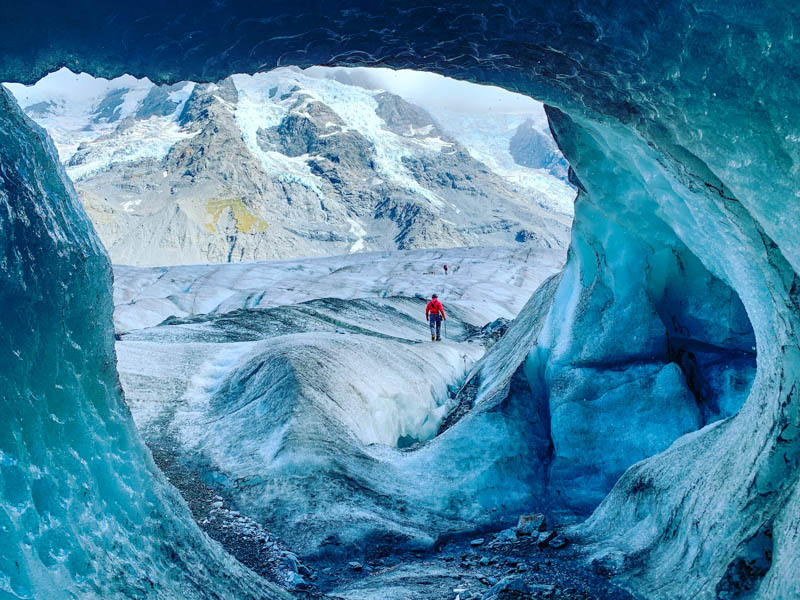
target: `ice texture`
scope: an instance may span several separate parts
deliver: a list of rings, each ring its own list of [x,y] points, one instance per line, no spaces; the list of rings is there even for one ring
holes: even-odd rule
[[[512,376],[508,388],[550,393],[546,374],[557,376],[561,368],[604,368],[617,353],[624,371],[654,355],[670,358],[669,316],[687,313],[671,289],[697,290],[685,343],[696,350],[715,330],[716,314],[731,333],[739,331],[732,297],[724,310],[704,307],[703,296],[724,298],[727,286],[739,298],[750,322],[757,348],[757,371],[748,392],[744,366],[727,376],[723,365],[694,354],[715,399],[702,402],[701,423],[736,411],[736,396],[747,398],[737,413],[677,439],[663,451],[630,467],[576,536],[592,546],[598,569],[614,574],[648,599],[750,597],[785,599],[800,597],[797,550],[800,541],[800,344],[798,165],[800,161],[800,107],[796,74],[800,64],[796,40],[800,18],[797,3],[779,0],[768,4],[714,0],[647,2],[573,2],[421,3],[402,1],[312,4],[297,1],[252,8],[236,2],[199,5],[178,0],[166,6],[147,0],[115,7],[114,28],[103,7],[96,5],[76,24],[73,4],[60,4],[44,14],[30,6],[3,20],[0,79],[32,82],[63,64],[104,76],[144,72],[155,81],[217,80],[233,72],[253,72],[279,63],[412,66],[521,91],[545,101],[563,153],[584,193],[577,208],[571,256],[546,314],[524,364],[525,386]],[[502,414],[485,413],[498,427],[475,429],[469,444],[450,446],[468,456],[482,442],[484,452],[496,452],[509,423]],[[692,385],[691,361],[680,370],[646,379],[636,400],[641,405],[670,376],[679,400]],[[664,295],[657,293],[659,276],[647,278],[636,270],[668,258],[672,264]],[[677,263],[690,256],[714,279],[708,292]],[[531,437],[506,435],[502,443],[526,449],[514,469],[524,469],[541,457],[523,444]],[[454,427],[431,442],[433,448],[455,438]],[[481,413],[474,411],[457,426],[465,430]],[[752,570],[753,561],[766,561],[768,568]],[[689,420],[676,418],[676,434]]]
[[[7,92],[0,87],[0,370],[0,516],[0,595],[4,598],[200,598],[215,594],[223,598],[278,598],[284,596],[232,559],[200,532],[177,492],[165,482],[135,430],[119,386],[112,335],[111,270],[109,260],[58,161],[54,147],[44,131],[27,119]]]
[[[233,498],[242,513],[261,522],[303,556],[361,551],[366,539],[391,551],[400,547],[429,547],[441,530],[494,521],[500,504],[516,512],[526,509],[531,489],[521,482],[512,493],[487,489],[520,454],[519,439],[497,428],[516,431],[513,423],[504,424],[498,408],[472,422],[486,421],[487,444],[472,445],[472,428],[463,439],[455,430],[434,439],[453,404],[453,394],[483,350],[480,326],[502,314],[512,318],[540,283],[560,269],[562,252],[513,248],[458,248],[445,250],[389,252],[243,264],[203,265],[154,269],[115,267],[117,317],[121,339],[117,344],[121,380],[136,423],[154,452],[166,451],[185,468],[212,482],[219,494]],[[436,290],[449,312],[445,340],[431,343],[424,316],[425,296]]]
[[[188,265],[170,267],[142,268],[118,265],[114,267],[114,318],[117,332],[122,333],[157,325],[169,317],[208,313],[220,314],[243,308],[267,308],[324,298],[353,299],[371,297],[430,295],[435,292],[471,315],[470,319],[481,324],[497,318],[513,318],[543,281],[559,271],[565,261],[565,252],[559,248],[479,247],[405,251],[360,253],[355,255],[230,264]],[[451,278],[442,271],[445,264],[449,266]]]

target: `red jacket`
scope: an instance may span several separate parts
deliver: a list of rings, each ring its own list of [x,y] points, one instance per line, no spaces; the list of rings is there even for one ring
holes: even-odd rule
[[[440,314],[443,319],[446,318],[444,309],[442,303],[437,299],[432,299],[427,305],[425,310],[426,320],[430,314]]]

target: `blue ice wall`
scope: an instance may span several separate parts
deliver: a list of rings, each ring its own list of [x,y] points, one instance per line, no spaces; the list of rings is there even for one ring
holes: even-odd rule
[[[582,186],[576,205],[576,222],[560,301],[537,344],[551,348],[545,368],[554,450],[549,483],[568,505],[578,510],[594,509],[628,466],[666,449],[675,439],[720,418],[734,414],[743,403],[756,372],[755,339],[743,305],[731,288],[709,273],[662,218],[658,187],[669,185],[662,166],[630,161],[631,146],[609,128],[590,133],[557,111],[551,110],[551,122],[561,144],[569,150],[573,168]]]
[[[10,95],[0,86],[0,416],[0,597],[17,599],[108,598],[198,598],[202,597],[241,598],[283,597],[228,556],[198,530],[179,494],[165,483],[135,431],[118,382],[113,341],[110,263],[57,159],[56,152],[43,130],[25,117]]]
[[[630,359],[657,356],[664,349],[641,343],[648,338],[666,344],[666,358],[682,367],[684,379],[668,385],[662,398],[675,403],[688,386],[700,394],[699,423],[734,412],[746,393],[747,399],[735,415],[675,441],[663,452],[630,468],[578,533],[596,545],[596,564],[612,573],[625,573],[647,597],[664,598],[693,594],[713,598],[753,593],[755,597],[792,597],[798,582],[786,578],[786,564],[792,564],[793,529],[775,531],[775,521],[790,522],[799,515],[785,513],[785,503],[797,493],[798,414],[794,399],[797,382],[797,274],[754,217],[720,182],[705,186],[697,175],[704,165],[693,161],[690,171],[620,124],[592,121],[551,111],[551,123],[583,186],[588,214],[577,220],[572,253],[563,284],[568,290],[580,290],[577,301],[553,307],[557,324],[549,369],[557,378],[584,353],[580,340],[591,340],[589,348],[605,357],[621,334],[629,342],[624,351],[632,354],[617,370],[631,369]],[[596,294],[586,290],[598,281],[606,291],[599,337],[584,329]],[[656,386],[649,392],[628,395],[628,408],[660,401]],[[702,574],[677,591],[675,572]],[[750,542],[765,532],[776,544],[759,550]],[[748,362],[757,345],[757,370],[751,386]],[[657,315],[666,335],[656,335],[646,326]],[[662,400],[662,418],[671,413],[674,422],[680,411]],[[745,565],[772,560],[769,570],[754,571]],[[755,345],[747,327],[743,309],[752,323]],[[646,423],[637,429],[642,436],[652,433]],[[608,337],[614,323],[627,326]],[[620,228],[631,241],[619,243]],[[641,318],[625,322],[633,312]],[[586,243],[594,252],[581,250]]]

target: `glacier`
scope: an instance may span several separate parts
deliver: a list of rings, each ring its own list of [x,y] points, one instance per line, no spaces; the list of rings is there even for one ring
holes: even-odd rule
[[[147,1],[120,5],[112,17],[94,2],[76,23],[73,4],[54,5],[43,14],[21,7],[2,22],[1,80],[31,83],[62,65],[99,75],[144,74],[158,82],[218,80],[235,72],[253,72],[279,64],[414,67],[513,89],[542,100],[580,192],[569,256],[563,274],[536,293],[514,333],[516,347],[495,346],[495,364],[514,371],[508,377],[483,365],[503,411],[483,411],[484,401],[429,445],[436,449],[457,438],[465,442],[448,449],[468,458],[476,446],[492,454],[500,441],[524,452],[512,476],[538,468],[546,485],[548,468],[563,483],[574,477],[563,444],[547,454],[556,407],[568,421],[597,399],[600,407],[656,399],[669,423],[660,440],[625,439],[625,460],[635,460],[582,525],[572,532],[596,567],[647,598],[798,598],[800,417],[798,327],[800,254],[797,167],[800,162],[796,35],[800,17],[795,3],[697,2],[445,3],[275,3],[259,9],[237,2],[202,5],[180,1],[164,6]],[[73,255],[28,251],[26,244],[47,239],[48,224],[28,216],[14,222],[31,235],[11,238],[4,221],[4,272],[25,274],[54,289],[51,299],[64,298],[59,284],[75,274]],[[74,322],[48,306],[24,332],[9,318],[2,329],[13,334],[6,348],[28,349],[26,341],[48,339],[44,348],[60,356],[75,347],[56,337]],[[114,383],[109,326],[83,333],[111,373],[80,379]],[[104,421],[87,406],[89,391],[71,387],[64,406],[93,425]],[[592,479],[591,494],[577,500],[589,506],[623,464],[614,458],[607,471]],[[63,230],[78,254],[97,244],[85,231]],[[32,381],[18,369],[4,386],[28,396]],[[74,201],[56,212],[65,224],[86,223]],[[33,172],[12,154],[3,154],[4,173]],[[78,261],[91,291],[104,267]],[[27,586],[32,569],[16,575],[8,561],[6,586]],[[61,589],[81,586],[81,572],[63,569]],[[35,171],[38,183],[59,172],[53,157]],[[58,207],[44,188],[25,206]],[[25,291],[16,287],[3,306],[27,306]],[[188,523],[186,513],[175,509],[165,515],[164,524]],[[511,435],[521,410],[536,421]],[[141,490],[166,493],[151,472]],[[3,487],[3,509],[16,503],[15,488]],[[57,576],[48,570],[36,586],[50,586]],[[31,139],[29,125],[14,130],[16,139]],[[502,479],[491,479],[483,489],[502,491]],[[111,290],[97,289],[97,298],[108,305]],[[57,388],[48,388],[41,397],[58,401]],[[173,581],[185,581],[186,570],[175,569]],[[4,103],[3,120],[18,112]],[[32,515],[31,530],[48,521]],[[148,470],[142,456],[130,466]],[[228,565],[222,556],[203,564]],[[221,579],[210,577],[208,586],[222,586]],[[61,464],[47,457],[42,467]],[[557,435],[572,436],[570,426]]]
[[[493,520],[497,502],[512,503],[506,493],[480,497],[487,478],[520,450],[498,434],[492,454],[477,448],[469,466],[457,466],[445,458],[452,444],[468,443],[454,435],[437,438],[465,376],[484,351],[483,325],[498,316],[513,318],[530,295],[562,266],[564,253],[557,249],[525,249],[500,247],[369,253],[312,259],[149,269],[116,266],[115,291],[118,368],[132,415],[149,446],[185,471],[182,479],[202,478],[246,516],[275,533],[306,559],[360,554],[365,538],[383,548],[430,548],[440,531]],[[443,344],[430,343],[420,287],[437,289],[450,314]],[[525,494],[519,491],[516,510],[522,510]]]

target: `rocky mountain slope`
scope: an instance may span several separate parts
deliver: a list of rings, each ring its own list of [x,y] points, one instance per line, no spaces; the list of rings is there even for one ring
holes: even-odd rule
[[[538,247],[566,247],[573,189],[566,183],[564,165],[549,134],[518,115],[514,123],[505,122],[501,145],[481,157],[475,132],[463,142],[425,110],[392,93],[308,75],[296,69],[281,69],[254,76],[235,75],[217,84],[157,86],[128,76],[107,82],[61,71],[31,87],[10,86],[27,112],[51,133],[82,201],[115,263],[141,266],[236,261],[336,254],[361,251],[524,243]],[[513,173],[508,168],[508,156],[516,157]],[[455,131],[467,129],[454,119]]]

